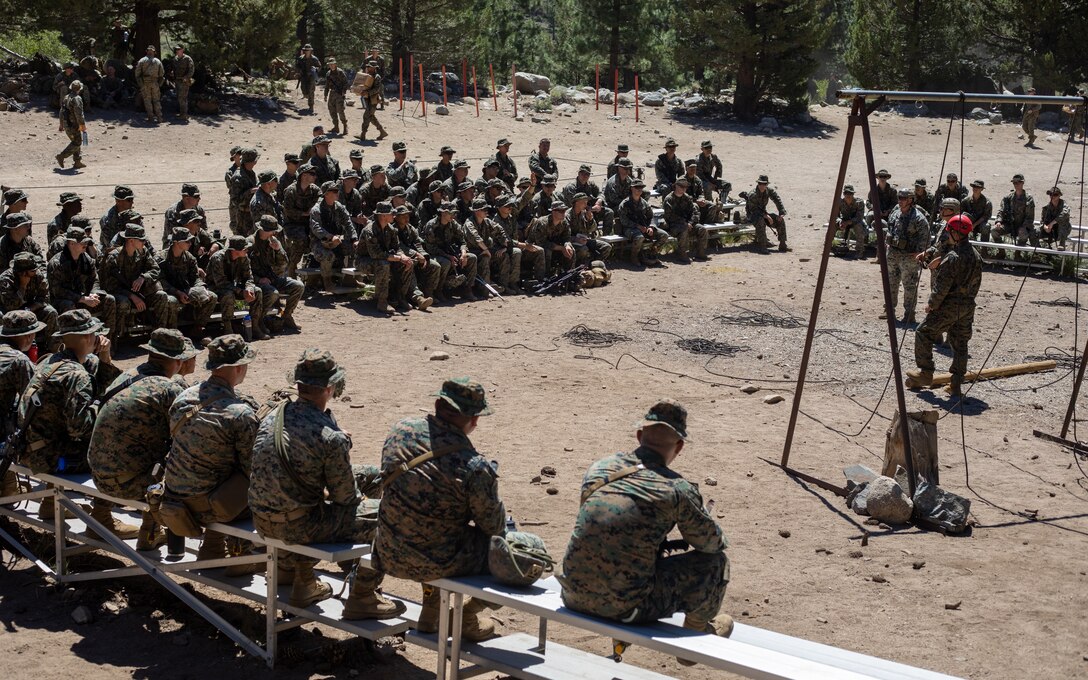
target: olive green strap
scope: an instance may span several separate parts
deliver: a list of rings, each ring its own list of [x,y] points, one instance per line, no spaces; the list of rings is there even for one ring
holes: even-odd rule
[[[412,459],[406,463],[402,463],[394,469],[392,473],[382,479],[381,484],[383,489],[387,488],[395,480],[405,473],[431,460],[460,449],[464,447],[462,443],[455,443],[438,448],[424,453]]]
[[[214,396],[206,399],[184,413],[176,424],[171,429],[170,434],[173,438],[180,428],[204,409],[214,403],[229,397],[223,396]]]
[[[285,398],[276,409],[274,423],[274,448],[279,458],[281,466],[301,490],[314,494],[319,494],[323,489],[315,489],[312,484],[306,483],[298,474],[289,456],[284,435],[285,409],[290,400]]]
[[[584,489],[581,494],[580,504],[584,504],[592,494],[607,485],[645,469],[645,465],[641,463],[629,466],[613,472],[606,478],[597,480]]]

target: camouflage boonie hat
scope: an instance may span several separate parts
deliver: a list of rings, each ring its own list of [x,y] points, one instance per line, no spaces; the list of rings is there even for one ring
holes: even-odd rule
[[[462,159],[454,162],[453,167],[454,169],[465,168],[467,169],[471,167],[467,160]]]
[[[674,187],[686,187],[690,186],[690,182],[685,178],[681,177],[674,182]]]
[[[985,184],[984,180],[976,179],[970,183],[970,186],[985,189]]]
[[[332,192],[339,193],[339,184],[335,181],[331,180],[324,182],[321,186],[321,190],[322,194],[326,194]]]
[[[326,145],[331,143],[331,139],[326,135],[319,135],[312,138],[311,145],[315,147],[319,145],[326,144]]]
[[[302,49],[303,51],[307,51],[307,50],[311,51],[313,50],[312,45],[311,45],[307,43],[303,45]]]
[[[688,441],[689,437],[686,427],[687,412],[685,408],[677,402],[672,400],[662,400],[653,405],[645,415],[640,424],[641,428],[652,426],[661,425],[668,427],[683,439]]]
[[[440,150],[440,155],[455,154],[456,152],[452,147],[448,146],[442,146]]]
[[[568,210],[568,206],[564,202],[560,201],[554,201],[551,206],[551,211],[556,212],[564,212]]]
[[[887,179],[892,177],[891,173],[885,169],[879,169],[876,175],[879,178],[883,178]]]
[[[247,148],[242,150],[241,154],[243,163],[255,162],[259,159],[260,155],[256,149],[252,148]]]
[[[285,153],[284,156],[284,162],[287,163],[297,163],[295,164],[302,162],[298,154],[292,153]]]
[[[46,324],[39,322],[34,313],[27,310],[14,310],[4,314],[2,320],[2,327],[0,327],[0,336],[5,337],[17,337],[36,333],[45,328]]]
[[[705,140],[701,142],[700,147],[702,149],[712,148],[713,146],[712,142],[709,140]]]
[[[899,199],[908,198],[913,199],[914,193],[911,189],[905,187],[898,189],[897,196]]]
[[[523,587],[530,585],[543,577],[544,573],[553,571],[554,560],[547,551],[544,541],[538,536],[529,532],[509,531],[505,535],[491,537],[488,555],[488,568],[492,577],[504,584]]]
[[[958,182],[959,180],[958,175],[953,172],[949,172],[946,177],[946,181],[954,181]]]
[[[617,153],[629,153],[629,144],[618,144],[616,149]]]
[[[572,204],[576,203],[580,201],[587,201],[590,199],[589,195],[583,192],[577,192],[572,196],[571,201]]]
[[[178,329],[159,328],[153,331],[148,342],[139,346],[139,348],[158,355],[177,360],[184,361],[196,356],[201,350],[196,349],[191,343],[186,343],[186,339]]]
[[[438,208],[438,212],[445,213],[455,213],[457,209],[455,203],[451,201],[442,201]]]
[[[542,186],[555,186],[557,183],[557,176],[550,174],[545,174],[541,180]]]
[[[132,200],[134,197],[134,192],[130,187],[123,185],[116,185],[112,196],[117,200]]]
[[[326,64],[329,65],[333,65],[337,64],[337,61],[335,57],[331,56],[330,56],[326,58]]]
[[[172,244],[177,243],[189,242],[193,240],[194,236],[190,233],[188,229],[184,227],[176,227],[172,229],[171,234],[170,241]]]
[[[617,162],[617,167],[629,168],[633,168],[633,162],[628,158],[620,158]]]
[[[392,204],[388,201],[381,201],[376,204],[375,209],[375,215],[388,215],[392,214]]]
[[[301,165],[298,171],[299,177],[306,174],[314,175],[316,178],[317,172],[315,167],[309,163]]]
[[[82,197],[74,192],[62,192],[59,197],[59,201],[55,204],[58,206],[62,206],[69,203],[82,201]]]
[[[91,227],[91,220],[88,216],[81,214],[71,217],[70,226],[74,226],[85,230],[86,231],[90,231]]]
[[[496,148],[501,148],[501,147],[510,145],[513,143],[507,138],[500,138],[496,144]]]
[[[10,206],[21,201],[28,200],[30,199],[23,189],[14,188],[4,191],[3,197],[5,205]]]
[[[961,204],[959,200],[955,198],[946,198],[941,201],[940,210],[950,209],[956,212],[960,212]]]
[[[180,225],[187,225],[193,222],[197,222],[203,219],[198,211],[194,209],[186,209],[177,213],[177,223]]]
[[[372,177],[379,174],[384,175],[386,174],[386,170],[384,166],[378,164],[370,165],[369,171]]]
[[[582,164],[579,167],[578,173],[583,173],[592,174],[592,169],[590,165],[586,164]]]
[[[484,169],[495,167],[501,167],[501,163],[495,158],[491,158],[486,160],[483,165]]]
[[[757,179],[757,184],[769,184],[769,177],[765,174],[760,174]]]
[[[1018,182],[1022,183],[1026,180],[1025,179],[1023,174],[1018,173],[1013,176],[1013,177],[1011,181],[1012,183],[1016,183]]]
[[[354,159],[356,158],[361,159],[363,158],[363,151],[359,149],[352,149],[349,153],[349,158]]]
[[[667,148],[674,148],[678,146],[677,142],[673,139],[669,137],[666,141],[664,146]]]
[[[917,187],[926,187],[927,185],[927,180],[924,178],[920,178],[915,181],[914,186]]]
[[[231,158],[242,153],[243,147],[238,145],[234,145],[230,150],[229,154]]]
[[[117,215],[118,221],[124,224],[135,223],[142,223],[143,217],[139,211],[131,208],[120,212]]]
[[[271,215],[262,215],[259,221],[260,230],[266,232],[276,232],[281,229],[281,225],[275,216]]]
[[[471,211],[485,211],[489,209],[489,205],[486,199],[480,198],[475,198],[471,204]]]
[[[88,310],[82,309],[72,309],[57,316],[57,330],[53,336],[58,337],[68,335],[82,335],[95,333],[104,328],[104,324],[98,319],[92,316]]]
[[[497,208],[503,208],[507,207],[511,208],[516,207],[517,203],[517,199],[512,196],[508,195],[500,200],[497,204]]]
[[[1046,193],[1049,196],[1056,196],[1054,195],[1060,196],[1062,195],[1062,191],[1059,187],[1055,186],[1047,190]]]
[[[843,194],[848,194],[852,195],[855,194],[854,186],[850,184],[846,184],[843,188]]]
[[[399,205],[393,208],[393,213],[395,216],[408,215],[412,212],[406,205]]]
[[[188,183],[182,184],[181,193],[182,196],[195,197],[200,197],[201,195],[199,188],[196,184]]]
[[[487,181],[487,186],[490,190],[492,188],[497,188],[505,190],[506,186],[505,182],[498,178],[493,178]]]
[[[263,184],[278,180],[278,176],[274,171],[266,170],[258,174],[258,183]]]
[[[406,197],[406,192],[405,188],[400,186],[396,186],[391,188],[389,194],[390,198],[399,197]]]
[[[12,260],[11,267],[15,273],[20,273],[28,271],[33,271],[37,269],[39,265],[38,258],[33,254],[26,251],[15,254]]]
[[[326,387],[344,382],[346,377],[346,370],[339,365],[329,351],[316,348],[307,348],[302,352],[293,370],[289,375],[289,380],[295,383],[319,387]]]
[[[697,159],[692,158],[685,161],[685,166],[686,168],[697,167],[698,163]]]
[[[428,188],[429,193],[433,193],[437,192],[442,191],[443,182],[439,180],[436,180],[431,182]]]
[[[392,145],[392,151],[397,152],[402,152],[407,151],[407,146],[406,142],[402,141],[395,141]]]
[[[433,394],[447,403],[460,413],[467,416],[479,416],[488,415],[493,412],[487,401],[485,391],[482,385],[468,377],[450,378],[443,382],[441,390]]]
[[[32,224],[32,218],[27,212],[18,212],[7,215],[3,226],[8,229],[15,229],[22,226]]]
[[[121,238],[128,239],[137,239],[144,240],[146,237],[146,233],[144,227],[139,224],[130,223],[125,225],[125,228]]]
[[[256,351],[249,346],[239,334],[230,334],[215,338],[207,345],[208,357],[205,363],[205,369],[212,370],[223,367],[230,367],[243,365],[251,362],[256,357]]]
[[[358,180],[362,178],[359,172],[353,169],[348,169],[341,172],[341,180]]]
[[[468,190],[474,190],[476,185],[472,182],[466,181],[457,185],[456,192],[461,193]]]
[[[528,187],[532,183],[529,176],[523,176],[518,179],[516,187],[521,188]]]
[[[645,187],[645,182],[640,179],[636,178],[630,181],[630,188],[634,189],[636,188],[641,189]]]
[[[243,251],[247,250],[248,244],[246,237],[238,235],[232,235],[227,240],[227,249],[234,251]]]
[[[65,241],[70,242],[83,243],[87,238],[85,229],[73,226],[70,226],[65,233]]]

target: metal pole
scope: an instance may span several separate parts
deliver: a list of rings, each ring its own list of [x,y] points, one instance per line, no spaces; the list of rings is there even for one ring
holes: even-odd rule
[[[1085,352],[1088,352],[1088,338],[1086,338],[1085,349],[1081,354],[1076,378],[1070,400],[1067,409],[1061,432],[1061,438],[1066,438],[1073,416],[1075,409],[1075,405],[1078,398],[1085,372]]]
[[[595,110],[599,110],[599,101],[600,79],[600,66],[598,62],[595,68]]]
[[[473,89],[475,102],[476,113],[476,117],[479,117],[479,104],[478,93],[477,80],[476,69],[474,64],[472,68],[473,82]]]
[[[516,65],[512,63],[512,77],[511,84],[513,92],[513,114],[516,119],[517,114],[518,91],[516,83]]]
[[[928,92],[924,91],[893,91],[850,89],[836,91],[836,97],[840,99],[852,99],[856,97],[882,97],[888,101],[923,101],[957,103],[961,101],[971,103],[1013,103],[1022,104],[1029,103],[1049,105],[1067,104],[1080,105],[1085,104],[1087,97],[1065,96],[1041,96],[1005,94]]]
[[[614,103],[614,116],[618,115],[618,69],[614,69],[614,97],[613,95]]]
[[[893,369],[903,442],[904,460],[907,470],[910,496],[913,500],[916,488],[916,483],[905,398],[903,379],[898,349],[897,332],[895,321],[895,298],[889,282],[886,252],[886,242],[883,219],[877,214],[873,221],[877,236],[877,250],[880,267]],[[871,109],[866,109],[863,98],[859,97],[855,101],[862,111],[861,126],[866,158],[866,171],[869,177],[871,201],[874,206],[880,207],[874,155],[870,129],[868,123],[868,115],[878,104]]]
[[[423,66],[421,62],[418,66],[419,72],[420,96],[423,117],[426,118],[427,114],[425,97],[423,73]]]
[[[400,110],[403,111],[404,107],[403,86],[403,57],[398,58],[398,69],[399,91]]]
[[[409,96],[410,98],[414,96],[414,75],[415,71],[414,62],[414,55],[410,53],[409,56]]]
[[[639,121],[639,78],[638,74],[635,74],[634,79],[635,101],[635,122],[638,123]]]
[[[836,186],[831,215],[825,237],[823,253],[814,294],[799,371],[781,462],[783,468],[787,467],[790,454],[813,343],[817,319],[820,308],[834,236],[839,206],[839,197],[845,182],[855,128],[860,118],[863,102],[859,99],[855,99],[852,105]]]

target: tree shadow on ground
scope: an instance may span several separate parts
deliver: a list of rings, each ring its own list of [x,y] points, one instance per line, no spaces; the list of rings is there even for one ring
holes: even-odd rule
[[[712,132],[729,132],[748,137],[758,137],[771,141],[785,138],[828,139],[841,128],[837,125],[814,118],[811,124],[796,124],[786,125],[793,130],[788,133],[781,131],[771,134],[763,132],[758,129],[758,121],[751,123],[742,122],[736,119],[726,119],[709,116],[689,115],[674,113],[672,119],[688,126],[693,130]]]

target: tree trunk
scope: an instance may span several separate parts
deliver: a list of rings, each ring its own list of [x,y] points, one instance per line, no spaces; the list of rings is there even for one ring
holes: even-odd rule
[[[609,66],[606,80],[602,83],[606,88],[611,86],[614,82],[613,75],[619,67],[620,35],[620,13],[621,7],[619,1],[615,0],[613,3],[613,9],[610,34],[609,49]]]
[[[159,7],[153,0],[136,0],[134,8],[135,21],[133,27],[133,35],[131,43],[134,59],[138,60],[144,56],[147,46],[155,46],[158,55],[162,55],[160,32]]]
[[[750,120],[754,118],[759,100],[759,93],[756,85],[755,64],[755,55],[742,57],[736,72],[736,85],[734,97],[734,114],[742,120]]]
[[[920,64],[921,58],[921,36],[922,4],[921,0],[914,0],[910,25],[907,29],[908,38],[907,83],[909,90],[921,90]]]

